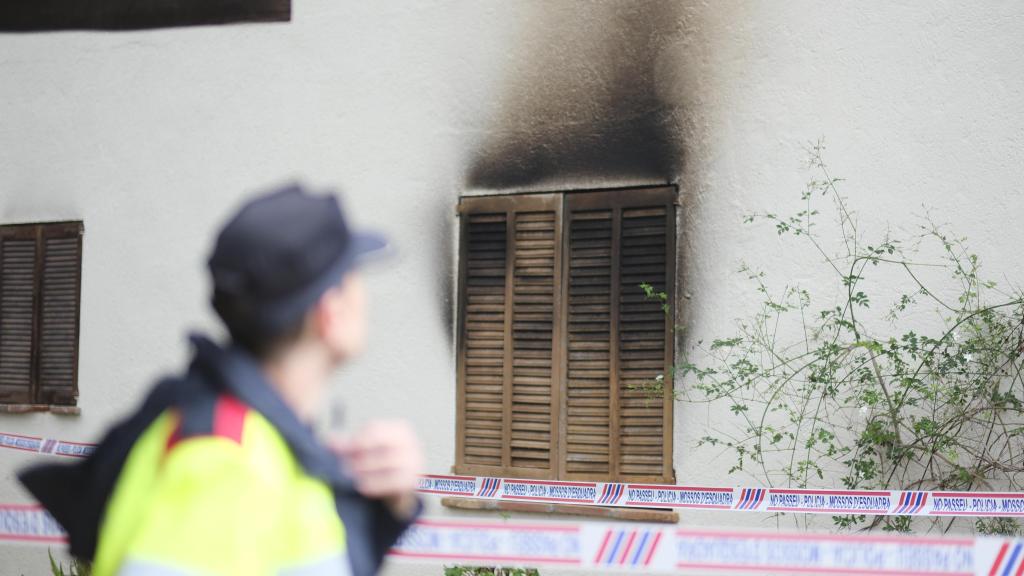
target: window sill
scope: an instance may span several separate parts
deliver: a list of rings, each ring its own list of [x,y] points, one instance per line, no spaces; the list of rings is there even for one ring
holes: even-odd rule
[[[519,512],[560,515],[570,515],[643,522],[678,523],[679,519],[678,513],[671,510],[640,508],[629,508],[525,502],[512,502],[508,501],[467,498],[445,497],[440,500],[443,507],[465,510]]]
[[[57,415],[66,415],[77,416],[81,414],[81,409],[77,406],[57,405],[35,404],[0,404],[0,414],[23,414],[39,412],[47,412]]]

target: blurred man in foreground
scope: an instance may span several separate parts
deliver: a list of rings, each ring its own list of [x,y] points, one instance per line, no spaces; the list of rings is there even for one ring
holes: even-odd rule
[[[393,421],[373,422],[351,438],[320,442],[309,426],[327,397],[329,375],[341,364],[361,352],[365,338],[365,293],[357,265],[386,246],[379,236],[351,232],[334,195],[312,195],[296,185],[257,197],[243,206],[221,230],[209,262],[214,287],[213,306],[231,334],[231,344],[223,347],[201,336],[191,337],[196,353],[185,374],[160,381],[137,412],[110,431],[90,459],[72,466],[51,464],[28,469],[19,478],[68,531],[71,554],[94,562],[95,576],[301,575],[306,576],[371,575],[377,571],[384,556],[421,508],[414,491],[422,455],[409,425]]]

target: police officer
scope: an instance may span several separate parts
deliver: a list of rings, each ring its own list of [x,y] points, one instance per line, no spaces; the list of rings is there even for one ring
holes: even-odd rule
[[[245,204],[221,230],[208,265],[213,279],[213,306],[231,334],[231,343],[224,345],[193,335],[194,357],[185,373],[159,381],[140,409],[110,431],[89,459],[74,465],[47,464],[24,471],[19,478],[68,532],[71,554],[93,562],[95,576],[272,576],[368,575],[376,573],[385,554],[422,508],[414,490],[422,456],[409,425],[395,421],[374,421],[352,437],[321,442],[309,427],[327,394],[329,376],[340,364],[362,351],[365,335],[365,292],[358,270],[359,264],[386,246],[380,236],[350,230],[335,196],[313,194],[296,184],[260,196]]]

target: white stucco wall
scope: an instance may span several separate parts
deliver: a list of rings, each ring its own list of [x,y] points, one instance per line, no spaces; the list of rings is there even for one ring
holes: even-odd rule
[[[735,269],[741,258],[812,285],[823,277],[739,220],[750,211],[780,208],[798,195],[808,175],[799,168],[805,142],[825,135],[834,172],[844,176],[854,204],[874,226],[930,207],[938,219],[951,221],[985,259],[988,269],[1012,282],[1024,283],[1019,254],[1024,242],[1024,73],[1024,6],[1015,2],[786,3],[692,2],[509,2],[296,0],[292,23],[137,32],[0,35],[0,223],[79,218],[85,221],[80,378],[82,416],[0,415],[0,431],[93,440],[112,419],[132,407],[155,376],[180,367],[187,354],[183,333],[190,328],[214,329],[203,266],[212,231],[244,192],[298,176],[318,185],[339,185],[357,222],[386,229],[399,249],[399,259],[370,273],[374,305],[370,352],[337,377],[337,395],[351,425],[371,416],[396,415],[412,419],[422,432],[431,471],[446,471],[453,461],[454,385],[451,321],[454,205],[459,194],[475,191],[573,188],[678,181],[684,201],[680,256],[688,300],[680,304],[690,339],[728,333],[733,316],[754,305]],[[724,416],[684,404],[676,408],[676,471],[681,483],[728,484],[728,460],[693,448],[708,422]],[[45,549],[0,545],[0,573],[45,574]],[[12,473],[34,457],[11,451],[0,452],[0,502],[24,501]],[[684,514],[684,522],[735,524],[739,517]],[[439,569],[403,569],[393,573],[439,574]]]

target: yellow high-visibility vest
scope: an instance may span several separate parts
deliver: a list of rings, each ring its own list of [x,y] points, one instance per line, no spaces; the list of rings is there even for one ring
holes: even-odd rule
[[[346,552],[346,531],[336,511],[333,492],[325,482],[306,473],[277,429],[265,417],[228,394],[213,398],[212,409],[192,410],[188,415],[174,408],[165,411],[139,436],[125,462],[103,516],[94,565],[94,576],[335,576],[351,574]]]

